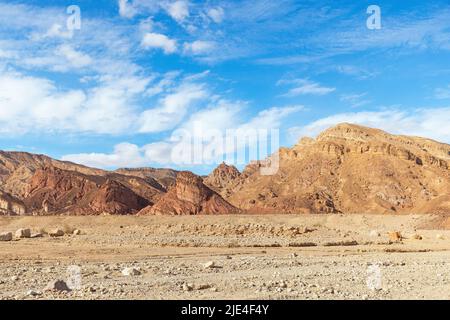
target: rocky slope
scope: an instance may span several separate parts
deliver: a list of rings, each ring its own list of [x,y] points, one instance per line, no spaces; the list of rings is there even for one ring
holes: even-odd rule
[[[148,173],[145,177],[129,174],[128,175],[91,168],[72,163],[55,160],[43,155],[37,155],[20,152],[8,152],[0,151],[0,208],[0,214],[50,214],[132,214],[157,201],[166,191],[166,187]],[[150,169],[161,181],[165,181],[166,170],[159,173],[159,169]]]
[[[142,215],[150,214],[157,215],[169,214],[174,215],[187,215],[210,214],[224,214],[239,213],[238,209],[234,207],[226,201],[218,194],[205,185],[200,177],[186,171],[180,172],[177,176],[176,183],[169,190],[154,206],[150,206],[142,210],[139,214]]]
[[[323,132],[315,139],[303,138],[292,148],[281,148],[279,154],[280,168],[274,175],[262,175],[260,170],[264,162],[251,162],[241,174],[235,167],[222,164],[204,179],[189,172],[179,172],[169,169],[140,168],[136,169],[120,169],[113,172],[90,168],[72,163],[55,160],[45,156],[18,152],[0,152],[0,215],[53,214],[97,215],[102,214],[169,214],[173,215],[222,214],[242,212],[260,213],[434,213],[447,215],[450,211],[450,145],[423,138],[391,135],[383,131],[350,124],[341,124]]]
[[[227,182],[219,191],[231,204],[251,212],[270,213],[450,213],[450,145],[440,143],[424,138],[391,135],[383,131],[350,124],[341,124],[323,132],[316,139],[304,138],[292,148],[281,148],[280,153],[280,168],[276,174],[271,176],[264,176],[260,174],[257,163],[251,164],[231,182]],[[217,171],[206,180],[215,188]],[[222,168],[223,174],[228,171]]]

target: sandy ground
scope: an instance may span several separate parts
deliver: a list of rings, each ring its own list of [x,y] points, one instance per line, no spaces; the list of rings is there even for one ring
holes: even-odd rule
[[[137,217],[0,217],[0,232],[15,231],[20,228],[30,228],[35,232],[43,232],[45,237],[0,242],[0,299],[246,299],[450,299],[450,230],[437,230],[442,223],[432,216],[420,215],[390,216],[368,215],[322,215],[312,216],[266,215],[260,216]],[[54,280],[63,280],[73,289],[67,292],[45,291],[46,284]],[[61,228],[68,233],[76,229],[82,230],[80,235],[67,234],[57,239],[44,234],[55,227]],[[389,240],[389,231],[400,231],[405,239],[395,242]],[[135,268],[137,275],[125,275],[121,272],[127,268]],[[415,239],[414,235],[420,235],[422,240]]]

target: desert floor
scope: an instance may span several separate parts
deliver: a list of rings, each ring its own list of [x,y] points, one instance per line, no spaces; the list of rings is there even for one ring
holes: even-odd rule
[[[371,215],[289,215],[237,216],[138,217],[0,217],[0,232],[15,231],[20,228],[30,228],[35,232],[42,232],[44,237],[0,242],[0,299],[246,299],[450,299],[450,230],[444,230],[449,220],[424,215],[389,216]],[[65,280],[74,290],[67,292],[44,291],[50,280]],[[64,237],[52,238],[45,233],[56,226],[68,232]],[[387,237],[389,231],[400,231],[405,239],[394,242]],[[126,268],[134,268],[139,275],[125,275],[121,272]],[[81,230],[81,235],[68,234],[75,229]]]

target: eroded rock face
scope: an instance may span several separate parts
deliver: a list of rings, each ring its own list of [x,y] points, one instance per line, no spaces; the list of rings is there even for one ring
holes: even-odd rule
[[[96,212],[111,214],[126,214],[135,213],[149,205],[149,201],[139,196],[132,191],[116,181],[111,180],[107,180],[96,193],[94,198],[89,206]]]
[[[241,174],[237,168],[233,166],[222,163],[204,180],[204,183],[215,191],[220,192],[225,191],[226,193],[228,192],[227,188],[234,184],[239,178]]]
[[[29,190],[25,200],[29,207],[35,212],[40,212],[43,214],[76,214],[83,215],[106,214],[130,214],[135,213],[150,204],[151,202],[138,195],[122,184],[116,181],[108,179],[102,176],[90,176],[82,174],[78,172],[63,170],[52,167],[37,170],[30,181]]]
[[[281,148],[280,153],[280,168],[276,174],[263,177],[253,164],[248,166],[239,178],[228,188],[232,193],[221,193],[227,201],[240,208],[259,213],[415,213],[450,213],[450,145],[422,138],[392,135],[380,130],[349,124],[340,124],[321,133],[316,139],[304,138],[292,148]]]
[[[218,214],[230,214],[239,212],[239,210],[227,202],[218,194],[205,185],[201,177],[197,176],[190,172],[184,172],[178,173],[175,185],[169,189],[168,193],[163,196],[154,206],[145,208],[138,214],[149,214],[162,215],[166,214],[177,215]]]
[[[0,215],[24,215],[27,213],[27,209],[24,203],[20,200],[5,192],[0,191]]]

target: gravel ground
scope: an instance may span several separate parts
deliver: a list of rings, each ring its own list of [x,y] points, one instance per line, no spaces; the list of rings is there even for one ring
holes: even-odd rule
[[[0,242],[0,299],[450,299],[450,232],[446,230],[421,229],[422,224],[429,226],[433,218],[428,216],[386,216],[354,215],[350,216],[233,216],[201,217],[46,217],[0,218],[0,232],[14,232],[20,228],[31,228],[33,233],[41,232],[44,237]],[[61,237],[49,237],[47,233],[57,226],[67,233]],[[400,231],[404,239],[395,241],[387,235],[392,231]],[[80,229],[81,235],[72,235],[74,229]]]

